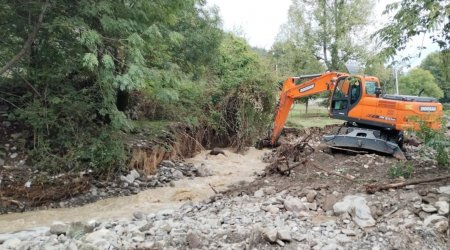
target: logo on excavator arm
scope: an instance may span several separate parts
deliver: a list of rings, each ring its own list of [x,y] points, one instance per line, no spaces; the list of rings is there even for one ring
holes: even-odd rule
[[[315,84],[311,84],[311,85],[306,86],[300,89],[299,92],[302,93],[310,90],[314,88],[315,86]]]

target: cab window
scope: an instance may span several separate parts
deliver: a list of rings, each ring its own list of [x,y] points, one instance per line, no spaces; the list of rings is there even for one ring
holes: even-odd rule
[[[335,96],[335,97],[340,98],[347,97],[348,95],[349,86],[349,82],[347,78],[343,79],[341,79],[338,83],[336,87]]]
[[[376,82],[372,82],[368,81],[366,82],[365,83],[365,88],[366,94],[371,95],[375,95],[375,91],[377,86],[377,83]]]

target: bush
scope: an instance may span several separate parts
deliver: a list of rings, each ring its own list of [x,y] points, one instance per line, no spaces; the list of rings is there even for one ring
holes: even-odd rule
[[[425,145],[432,148],[436,150],[437,154],[436,158],[438,165],[450,168],[450,140],[445,134],[445,129],[446,123],[445,118],[442,122],[442,129],[437,131],[430,128],[427,124],[423,122],[419,122],[420,127],[420,131],[417,132],[417,136],[424,141]]]
[[[409,163],[405,162],[399,162],[390,168],[388,172],[389,177],[393,179],[401,177],[406,178],[410,178],[412,175],[414,170],[413,166]]]

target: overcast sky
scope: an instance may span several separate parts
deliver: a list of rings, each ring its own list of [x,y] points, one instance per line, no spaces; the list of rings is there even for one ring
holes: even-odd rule
[[[287,15],[291,0],[207,0],[209,6],[217,6],[223,22],[223,28],[227,31],[233,31],[239,33],[245,37],[252,46],[269,49],[273,43],[281,25],[287,21]],[[438,45],[432,45],[429,39],[422,37],[415,37],[408,45],[405,51],[399,54],[403,56],[408,55],[414,57],[411,61],[412,66],[418,65],[423,58],[429,53],[438,49]],[[394,0],[378,0],[375,5],[373,18],[374,30],[389,19],[381,14],[387,4]],[[428,48],[420,52],[420,57],[417,51],[417,47],[422,45]]]

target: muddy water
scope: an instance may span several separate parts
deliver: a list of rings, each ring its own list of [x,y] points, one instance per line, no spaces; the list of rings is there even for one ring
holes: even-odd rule
[[[229,150],[225,150],[226,156],[222,155],[213,156],[206,153],[206,151],[202,152],[195,157],[187,160],[197,166],[204,164],[208,169],[212,171],[213,176],[203,177],[199,177],[191,179],[186,178],[175,182],[175,187],[167,187],[145,190],[136,195],[123,197],[110,198],[80,207],[60,209],[55,209],[0,215],[0,233],[5,232],[10,232],[34,227],[47,226],[51,225],[53,221],[61,221],[66,222],[111,219],[128,217],[132,216],[133,212],[138,211],[149,213],[164,209],[173,209],[177,208],[188,200],[197,201],[201,201],[211,196],[215,193],[209,185],[213,186],[217,191],[224,190],[229,185],[242,181],[252,181],[254,177],[253,172],[262,170],[267,165],[262,160],[262,155],[268,151],[252,149],[243,154],[236,154]]]

